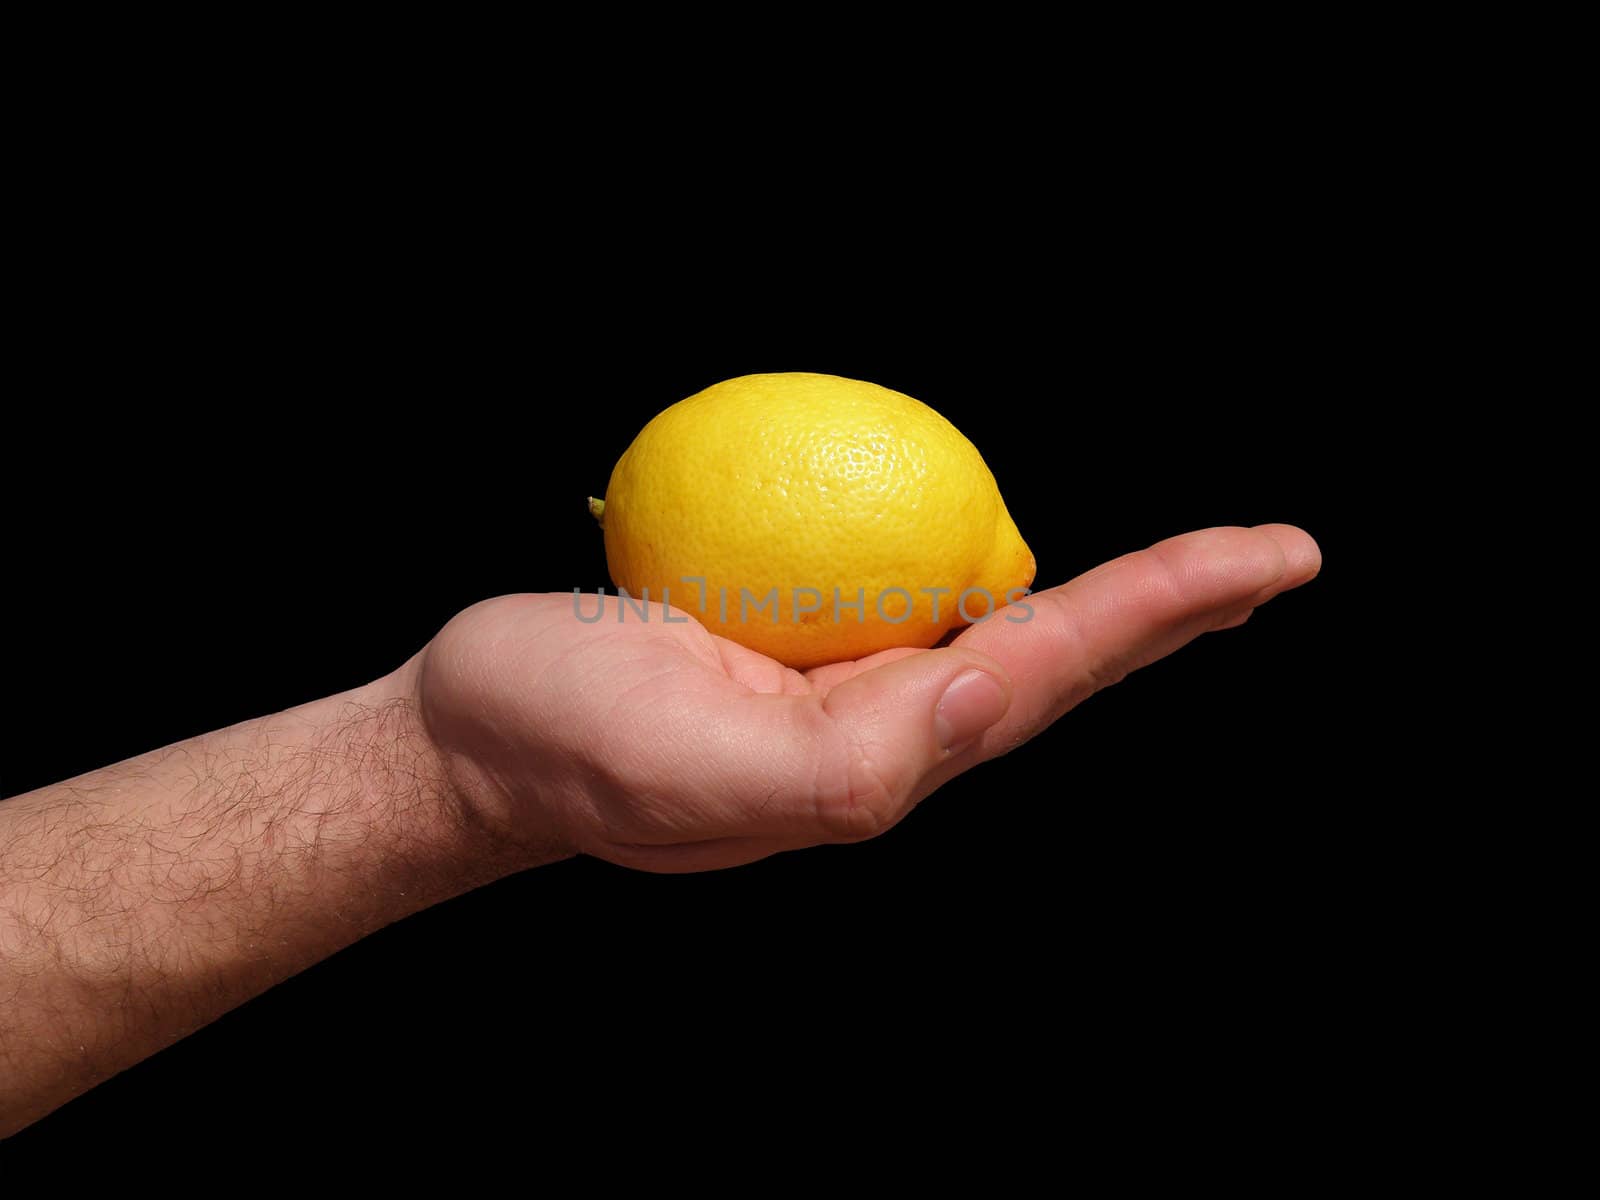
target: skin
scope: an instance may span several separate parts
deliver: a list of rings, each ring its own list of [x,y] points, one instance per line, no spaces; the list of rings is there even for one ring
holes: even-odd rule
[[[1203,530],[1168,540],[1027,598],[1031,620],[988,619],[937,650],[894,650],[801,673],[709,633],[687,613],[577,622],[571,594],[502,596],[465,610],[401,669],[365,687],[223,730],[0,803],[0,1136],[15,1132],[73,1097],[384,924],[507,874],[582,853],[650,871],[697,871],[742,864],[782,851],[881,835],[947,779],[1020,745],[1087,697],[1204,633],[1241,625],[1257,605],[1316,576],[1321,554],[1309,535],[1288,525]]]

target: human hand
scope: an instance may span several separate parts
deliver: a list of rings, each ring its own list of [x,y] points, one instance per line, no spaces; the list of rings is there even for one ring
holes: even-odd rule
[[[1207,632],[1238,626],[1267,599],[1314,578],[1322,559],[1313,539],[1290,525],[1199,530],[1109,562],[1064,585],[1027,596],[1031,620],[1007,621],[1008,609],[965,629],[946,648],[893,650],[801,673],[709,632],[688,614],[652,603],[647,621],[609,596],[599,623],[579,622],[570,595],[515,595],[479,603],[453,619],[424,651],[417,676],[418,704],[450,778],[471,814],[531,856],[581,852],[647,871],[692,871],[738,865],[787,849],[868,838],[893,826],[923,798],[955,775],[1022,744],[1090,695]],[[586,617],[599,601],[584,597]]]

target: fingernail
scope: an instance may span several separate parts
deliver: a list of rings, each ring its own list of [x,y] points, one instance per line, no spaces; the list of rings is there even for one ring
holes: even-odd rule
[[[935,730],[941,747],[947,751],[961,748],[999,720],[1009,705],[1004,688],[993,676],[981,670],[971,669],[957,676],[942,696],[935,713]]]

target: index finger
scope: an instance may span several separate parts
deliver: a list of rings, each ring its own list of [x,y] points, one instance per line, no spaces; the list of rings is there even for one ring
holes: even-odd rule
[[[1111,561],[1063,585],[1033,594],[962,633],[953,645],[979,650],[1003,664],[1014,682],[1013,700],[1005,717],[958,759],[962,768],[1016,747],[1098,690],[1175,651],[1204,632],[1240,623],[1256,606],[1313,578],[1321,568],[1321,552],[1312,537],[1294,526],[1273,524],[1254,527],[1218,527],[1181,535]],[[1018,621],[1023,603],[1033,611],[1030,618]]]

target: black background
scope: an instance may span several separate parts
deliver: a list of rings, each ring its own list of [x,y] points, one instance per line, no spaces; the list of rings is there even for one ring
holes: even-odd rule
[[[1048,587],[1125,551],[1204,525],[1291,521],[1320,539],[1324,577],[1088,702],[1030,745],[949,785],[884,838],[700,876],[655,877],[581,859],[520,875],[405,921],[324,962],[44,1120],[15,1143],[159,1137],[180,1108],[188,1139],[262,1125],[437,1131],[496,1115],[555,1134],[675,1121],[685,1080],[756,1123],[814,1085],[867,1123],[872,1104],[998,1107],[1027,1140],[1062,1118],[1054,1101],[1010,1109],[1007,1079],[1094,1095],[1104,1113],[1148,1101],[1153,1078],[1174,1101],[1201,1104],[1234,1087],[1260,1094],[1336,1066],[1353,1033],[1338,1019],[1362,873],[1373,870],[1374,805],[1334,781],[1361,737],[1347,713],[1365,667],[1338,640],[1350,613],[1355,505],[1378,467],[1357,437],[1386,401],[1370,389],[1378,335],[1362,305],[1365,235],[1347,197],[1314,160],[1266,137],[1230,151],[1176,134],[1167,153],[1097,152],[1067,176],[1012,174],[981,210],[940,199],[940,173],[813,198],[833,219],[825,229],[800,208],[728,229],[682,226],[627,201],[578,223],[592,197],[568,194],[554,211],[488,167],[447,188],[330,157],[259,188],[241,168],[200,204],[83,208],[69,262],[42,305],[55,374],[33,397],[39,427],[7,438],[12,484],[4,794],[11,795],[154,747],[368,681],[398,665],[465,604],[498,593],[607,585],[603,548],[583,504],[649,415],[708,384],[750,371],[813,370],[869,379],[916,396],[945,414],[984,451]],[[741,222],[762,202],[758,189],[716,192]]]

